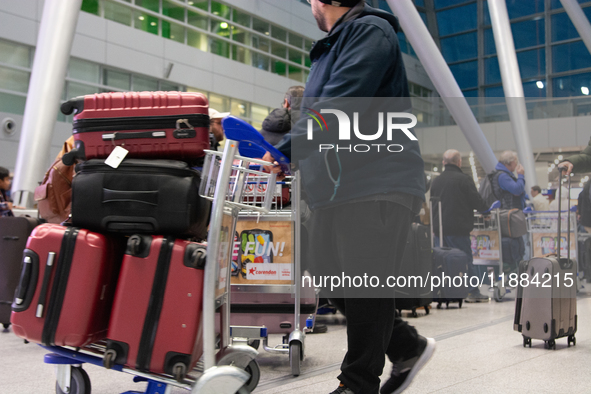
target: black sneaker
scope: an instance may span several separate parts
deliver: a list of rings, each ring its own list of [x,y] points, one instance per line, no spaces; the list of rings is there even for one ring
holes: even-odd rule
[[[353,391],[348,388],[342,383],[340,383],[336,390],[335,390],[329,394],[355,394]]]
[[[402,392],[409,386],[416,375],[429,360],[432,356],[435,349],[435,340],[432,338],[427,338],[419,336],[420,347],[417,352],[417,355],[407,360],[394,363],[392,369],[391,376],[381,388],[380,390],[380,394],[397,394]]]

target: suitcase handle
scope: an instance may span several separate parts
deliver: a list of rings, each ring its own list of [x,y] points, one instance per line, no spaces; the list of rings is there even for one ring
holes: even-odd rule
[[[228,116],[222,120],[222,124],[226,137],[231,140],[237,141],[248,146],[255,145],[269,152],[272,156],[279,164],[283,172],[287,175],[291,175],[290,160],[271,144],[267,142],[261,134],[248,123],[240,119],[233,116]],[[258,151],[261,152],[260,148]]]
[[[161,130],[159,131],[132,132],[123,133],[115,132],[106,134],[102,134],[102,141],[112,141],[132,139],[155,139],[166,138],[166,131]]]
[[[18,241],[20,238],[17,236],[5,236],[4,235],[3,240],[10,241]]]
[[[41,290],[35,315],[38,318],[42,318],[46,301],[49,284],[51,277],[52,270],[54,265],[56,254],[55,252],[49,252],[47,258],[46,266],[43,281]]]
[[[141,203],[154,206],[158,206],[158,191],[124,191],[114,190],[103,188],[103,199],[102,203],[123,202],[130,202]]]
[[[34,295],[36,286],[39,267],[39,259],[36,253],[35,253],[29,249],[25,249],[19,282],[18,286],[15,292],[14,301],[12,304],[12,309],[16,312],[24,311],[29,307]]]

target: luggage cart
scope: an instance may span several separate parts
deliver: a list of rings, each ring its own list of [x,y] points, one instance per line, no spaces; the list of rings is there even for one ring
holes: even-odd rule
[[[206,263],[204,275],[203,328],[203,355],[195,369],[185,376],[173,376],[140,372],[115,363],[112,369],[134,375],[134,382],[148,381],[146,394],[169,393],[172,387],[179,387],[190,391],[194,394],[220,394],[249,393],[257,386],[260,375],[260,370],[255,358],[258,353],[255,349],[239,341],[232,343],[229,321],[230,313],[230,284],[232,241],[239,213],[243,210],[266,214],[271,208],[273,188],[268,188],[264,193],[258,194],[255,202],[242,199],[244,187],[253,175],[256,184],[275,184],[277,175],[251,169],[246,163],[266,164],[262,161],[239,156],[238,151],[240,144],[252,146],[263,142],[256,138],[261,135],[243,121],[233,117],[223,119],[227,137],[224,152],[207,151],[203,169],[200,195],[212,201],[212,208],[208,238]],[[87,363],[102,366],[105,358],[105,343],[96,343],[81,349],[65,347],[43,346],[52,353],[46,355],[44,361],[49,364],[56,364],[56,394],[90,394],[90,380],[87,373],[82,369],[82,364]],[[262,327],[233,327],[248,337],[267,337],[266,329]],[[290,173],[287,158],[279,153],[275,158],[280,162],[285,173]],[[217,313],[219,325],[216,331],[216,317]],[[136,391],[129,391],[123,394],[139,393]]]
[[[500,224],[500,212],[498,208],[491,208],[487,213],[475,213],[474,228],[470,235],[473,258],[473,264],[487,267],[494,266],[498,266],[499,274],[503,272],[502,245],[502,238]],[[490,284],[493,291],[495,301],[501,302],[504,296],[514,290],[502,285],[504,284],[501,280],[497,280]],[[490,280],[491,276],[487,274],[484,283]]]
[[[294,376],[299,376],[304,355],[306,331],[313,328],[318,299],[315,289],[301,289],[300,226],[300,202],[299,173],[295,172],[292,176],[285,178],[285,182],[271,183],[260,182],[256,176],[252,176],[245,187],[243,202],[247,204],[260,204],[261,199],[259,195],[270,190],[271,209],[266,213],[245,209],[241,211],[238,217],[239,228],[246,229],[235,235],[239,238],[234,255],[237,260],[231,287],[232,298],[239,300],[249,300],[245,303],[232,304],[232,310],[252,313],[231,313],[230,320],[247,321],[251,326],[231,326],[231,336],[234,343],[241,342],[258,348],[262,340],[264,350],[274,354],[286,354],[289,358],[291,371]],[[271,261],[272,255],[277,258],[285,253],[290,253],[291,257],[281,259],[282,263],[276,264],[277,280],[247,280],[253,268],[257,266],[257,261],[243,260],[242,236],[252,232],[264,236],[267,243],[271,242],[274,247],[273,253],[257,241],[252,246],[254,253],[246,253],[251,259],[257,253],[256,249],[266,250],[266,258],[259,263],[274,263],[264,266],[275,269],[275,261]],[[256,306],[265,306],[259,303],[272,297],[282,297],[291,301],[286,304],[273,304],[274,312],[262,309],[260,313]],[[249,146],[239,150],[243,156],[261,157],[265,152]],[[283,334],[282,344],[269,345],[269,334]],[[283,239],[272,239],[274,228],[283,228]],[[291,205],[284,204],[286,188],[291,190]],[[251,165],[254,161],[249,162],[244,159],[243,166]],[[290,319],[282,320],[288,314],[294,317]],[[285,247],[284,242],[290,242],[290,247]],[[266,325],[262,327],[253,325],[262,323]],[[229,130],[224,125],[227,135]],[[258,260],[264,259],[259,255]]]

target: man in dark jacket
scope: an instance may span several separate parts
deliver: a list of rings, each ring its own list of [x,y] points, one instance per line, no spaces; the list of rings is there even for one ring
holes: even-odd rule
[[[460,154],[457,150],[451,149],[444,153],[443,158],[444,172],[433,180],[431,188],[431,196],[438,198],[441,202],[442,208],[443,246],[460,249],[469,257],[470,276],[479,276],[478,270],[474,267],[473,262],[470,234],[474,227],[474,210],[485,211],[489,208],[477,191],[474,181],[461,170],[462,159]],[[474,287],[470,292],[466,302],[487,302],[489,298],[481,294],[478,287]],[[439,209],[433,209],[434,231],[439,238]],[[434,245],[439,246],[439,239],[434,239]]]
[[[290,132],[292,124],[299,120],[301,109],[301,103],[304,92],[304,86],[291,86],[288,90],[285,95],[282,107],[274,110],[267,116],[263,122],[261,132],[266,141],[273,145],[278,144],[286,134]]]
[[[424,199],[424,166],[417,141],[398,131],[389,142],[398,144],[402,149],[397,153],[385,152],[385,148],[379,154],[332,151],[329,155],[314,149],[297,151],[298,144],[307,141],[307,124],[324,109],[333,108],[337,98],[398,98],[398,104],[385,110],[400,113],[411,108],[407,81],[397,36],[399,24],[393,15],[366,5],[364,0],[310,0],[313,14],[320,29],[329,34],[315,44],[310,53],[312,65],[302,104],[302,117],[277,147],[299,167],[306,199],[312,211],[308,225],[310,258],[317,261],[317,267],[334,267],[332,273],[338,275],[384,267],[390,271],[401,262],[412,219],[419,210]],[[380,393],[398,393],[404,390],[433,354],[435,342],[419,335],[414,328],[395,316],[394,295],[384,298],[368,298],[346,292],[343,298],[330,298],[346,317],[348,350],[341,367],[340,385],[332,394],[374,394],[378,392],[386,354],[394,365],[390,378],[381,388]],[[341,130],[335,116],[326,116],[325,131],[314,134],[314,141],[334,142],[334,130]],[[364,104],[363,100],[355,99],[359,113]],[[379,287],[368,291],[378,292],[383,289]]]

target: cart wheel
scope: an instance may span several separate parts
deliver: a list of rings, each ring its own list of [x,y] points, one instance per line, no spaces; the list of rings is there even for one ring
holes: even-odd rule
[[[430,312],[430,310],[429,306],[425,306],[424,308],[426,313],[427,316]]]
[[[417,311],[416,313],[416,308],[413,308],[412,311],[412,317],[417,318],[418,316]]]
[[[532,339],[530,338],[528,338],[528,343],[530,349],[532,346]]]
[[[527,344],[527,342],[528,342],[526,337],[523,337],[523,347],[525,348]]]
[[[503,297],[500,293],[500,289],[497,287],[495,287],[494,290],[494,300],[497,302],[501,302]]]
[[[552,349],[555,350],[556,348],[556,344],[554,340],[549,340],[551,341],[547,341],[547,343],[548,349]]]
[[[293,377],[294,376],[299,376],[301,372],[300,368],[301,366],[301,343],[295,341],[290,344],[289,349],[290,364]]]
[[[260,347],[260,339],[249,339],[247,343],[248,345],[256,350]]]
[[[459,301],[459,308],[461,309],[463,304],[463,300],[461,298]]]
[[[105,352],[103,359],[103,366],[107,369],[112,369],[115,363],[115,361],[117,357],[117,353],[114,349],[110,349]]]
[[[56,381],[56,394],[91,394],[91,386],[90,379],[88,375],[85,370],[80,367],[71,367],[71,373],[70,390],[68,393],[64,393],[61,389],[58,383]]]
[[[256,360],[252,360],[245,369],[246,372],[250,374],[250,378],[240,389],[237,394],[244,394],[251,393],[257,386],[259,382],[260,378],[260,368]]]
[[[10,327],[10,323],[4,323],[2,324],[4,329],[6,330]]]
[[[172,369],[173,373],[173,376],[177,382],[182,383],[184,380],[186,376],[187,370],[187,366],[183,363],[179,362],[174,365]]]

